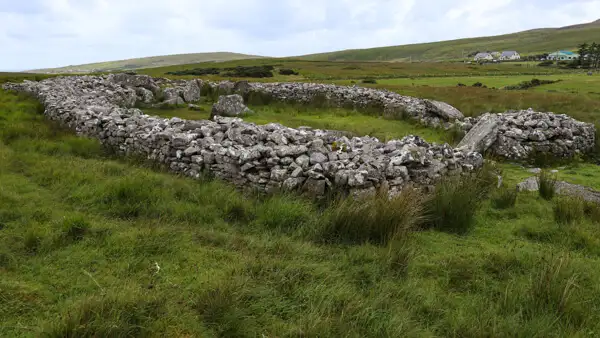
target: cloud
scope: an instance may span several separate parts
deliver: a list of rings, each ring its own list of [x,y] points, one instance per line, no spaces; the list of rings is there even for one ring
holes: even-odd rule
[[[130,0],[0,0],[0,69],[25,69],[60,66],[146,56],[182,53],[228,51],[273,56],[287,56],[354,48],[361,48],[422,42],[507,33],[540,27],[569,25],[596,20],[595,13],[600,13],[600,0],[534,0],[530,1],[504,0],[485,1],[475,0],[234,0],[223,1],[195,0],[148,0],[141,2]]]

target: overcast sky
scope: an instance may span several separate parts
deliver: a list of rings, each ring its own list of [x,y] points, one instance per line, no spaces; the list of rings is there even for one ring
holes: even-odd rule
[[[0,70],[20,70],[61,66],[167,54],[225,51],[271,56],[289,56],[345,49],[394,45],[509,33],[533,28],[556,27],[593,21],[600,18],[600,0],[226,0],[0,0]]]

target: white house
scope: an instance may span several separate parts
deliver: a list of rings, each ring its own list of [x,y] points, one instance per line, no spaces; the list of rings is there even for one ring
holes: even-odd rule
[[[519,53],[515,51],[503,51],[500,57],[500,60],[520,60],[521,58],[521,57]]]
[[[489,60],[490,61],[494,59],[492,55],[490,53],[484,52],[482,53],[477,53],[474,58],[475,61],[485,60]]]

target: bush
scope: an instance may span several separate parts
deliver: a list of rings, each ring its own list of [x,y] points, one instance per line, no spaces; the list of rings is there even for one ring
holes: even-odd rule
[[[377,84],[377,81],[375,79],[371,78],[366,78],[368,79],[363,79],[361,82],[364,84]]]
[[[298,75],[300,74],[292,69],[286,69],[284,68],[279,70],[279,74],[282,75],[288,76],[291,75]]]
[[[545,80],[533,79],[530,81],[524,81],[516,85],[508,86],[504,87],[505,90],[524,90],[535,87],[547,84],[551,84],[556,83],[562,81],[560,80]]]
[[[565,196],[556,200],[553,208],[554,218],[557,223],[565,225],[575,223],[581,221],[584,217],[585,213],[584,202],[580,197],[569,196]]]
[[[475,87],[484,87],[483,83],[479,82],[474,83],[472,86]]]
[[[317,231],[319,238],[328,242],[367,243],[386,244],[391,240],[401,238],[418,225],[423,213],[423,199],[420,193],[414,190],[407,189],[399,195],[389,199],[387,192],[383,191],[378,192],[375,196],[358,198],[357,197],[339,198],[325,211],[326,219],[325,224]]]
[[[538,177],[539,194],[543,199],[548,200],[552,200],[555,194],[556,186],[556,176],[545,170],[542,170]]]
[[[239,66],[234,68],[225,68],[228,72],[224,74],[224,76],[233,77],[241,77],[262,78],[266,78],[274,76],[272,72],[274,68],[273,66]]]
[[[168,72],[165,74],[170,75],[174,75],[178,76],[191,75],[197,76],[210,75],[219,75],[220,73],[220,69],[216,68],[197,68],[195,69],[191,69],[178,71]]]
[[[515,206],[518,194],[517,189],[510,189],[504,186],[496,190],[492,197],[492,206],[497,209],[507,209]]]
[[[488,192],[490,187],[490,179],[488,169],[482,169],[477,175],[456,177],[447,178],[437,185],[435,191],[426,203],[425,209],[426,213],[427,225],[432,228],[442,231],[459,234],[464,234],[471,230],[474,225],[474,216]]]

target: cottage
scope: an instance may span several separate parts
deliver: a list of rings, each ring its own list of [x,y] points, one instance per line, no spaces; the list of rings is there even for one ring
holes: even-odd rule
[[[481,52],[483,53],[477,53],[474,58],[475,61],[488,60],[490,61],[494,59],[492,55],[491,54],[486,52]]]
[[[520,60],[521,58],[520,54],[518,52],[514,51],[503,51],[501,55],[500,56],[500,60]]]
[[[549,54],[548,59],[549,60],[557,60],[564,61],[575,60],[579,59],[580,55],[576,53],[569,51],[560,51]]]

